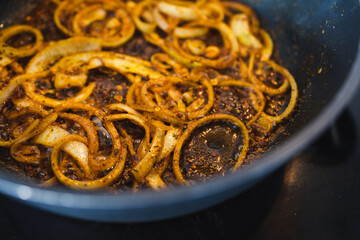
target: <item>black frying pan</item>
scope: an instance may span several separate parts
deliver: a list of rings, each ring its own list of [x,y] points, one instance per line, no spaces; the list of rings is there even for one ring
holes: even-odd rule
[[[0,172],[0,192],[34,206],[61,214],[86,219],[105,221],[122,221],[127,222],[156,220],[185,214],[211,206],[224,200],[250,187],[290,159],[292,155],[300,151],[325,129],[338,114],[355,92],[360,78],[360,53],[359,49],[360,29],[360,8],[358,0],[252,0],[243,0],[258,12],[263,25],[271,34],[275,40],[277,53],[282,60],[282,64],[292,72],[298,83],[302,100],[297,116],[286,128],[292,135],[287,137],[283,136],[278,138],[276,144],[266,155],[249,166],[245,167],[237,173],[216,179],[210,182],[190,187],[181,187],[177,189],[161,192],[146,192],[135,194],[112,195],[101,193],[90,193],[76,192],[62,188],[56,189],[42,189],[19,182],[14,176],[10,176],[4,172]],[[0,6],[0,24],[8,25],[15,22],[29,10],[35,1],[18,0],[6,1],[2,0]]]

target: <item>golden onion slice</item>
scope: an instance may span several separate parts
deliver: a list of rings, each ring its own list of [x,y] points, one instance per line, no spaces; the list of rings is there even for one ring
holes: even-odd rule
[[[140,2],[135,5],[131,12],[134,22],[136,26],[141,32],[145,33],[149,33],[153,32],[156,28],[157,24],[155,22],[151,21],[153,17],[152,15],[149,17],[142,17],[147,15],[144,13],[148,13],[147,9],[152,9],[154,3],[150,0],[146,0]],[[142,18],[149,20],[147,21],[149,22],[145,22]]]
[[[120,4],[97,4],[86,7],[78,12],[74,17],[72,26],[73,26],[74,35],[79,36],[98,37],[102,42],[102,46],[107,47],[117,47],[128,41],[131,38],[135,31],[135,26],[131,18],[128,13],[124,9],[120,7]],[[104,26],[100,26],[94,29],[97,29],[89,33],[85,31],[86,28],[90,28],[91,24],[100,20],[105,20]],[[114,16],[110,18],[105,21],[107,16],[107,11],[114,11]],[[99,27],[101,29],[99,32]]]
[[[298,96],[298,89],[297,84],[294,78],[288,70],[283,67],[279,66],[279,65],[272,61],[268,61],[267,63],[276,71],[280,73],[284,78],[284,81],[288,82],[290,84],[291,90],[291,95],[290,100],[287,107],[286,108],[279,116],[271,116],[263,112],[262,115],[264,118],[268,119],[272,122],[276,123],[280,122],[285,118],[290,115],[293,110],[295,107]]]
[[[84,36],[95,37],[99,39],[103,47],[117,47],[128,41],[133,35],[135,31],[135,26],[128,12],[126,11],[127,5],[120,1],[98,0],[81,0],[73,1],[67,0],[60,3],[54,13],[54,21],[58,28],[64,33],[70,36]]]
[[[174,36],[181,38],[188,38],[199,37],[203,36],[207,34],[209,28],[205,27],[176,27],[174,31]]]
[[[32,131],[30,131],[25,135],[21,136],[23,137],[17,140],[18,141],[13,142],[10,148],[10,153],[12,157],[16,160],[20,162],[28,163],[32,163],[38,161],[40,156],[40,152],[34,145],[32,149],[32,154],[28,154],[24,152],[22,152],[21,148],[25,146],[25,147],[30,145],[22,145],[30,139],[42,132],[49,126],[54,122],[55,122],[58,117],[59,116],[55,113],[50,113],[50,114],[46,116],[39,122],[39,120],[35,120],[31,127],[34,127]]]
[[[151,170],[158,159],[162,149],[163,145],[164,134],[164,130],[158,128],[156,131],[148,153],[144,156],[141,160],[131,171],[134,176],[138,182],[141,182]]]
[[[75,37],[64,40],[61,40],[47,47],[42,50],[32,58],[28,64],[26,69],[26,73],[40,72],[45,70],[52,64],[56,61],[63,57],[74,54],[84,52],[100,50],[101,48],[101,40],[93,38],[83,37]]]
[[[4,30],[0,31],[0,52],[5,55],[12,58],[20,58],[30,56],[35,54],[43,44],[43,36],[40,30],[28,25],[16,25],[4,29]],[[36,38],[35,43],[24,46],[17,48],[9,46],[6,42],[11,38],[23,32],[28,32],[34,34],[35,38]]]
[[[251,28],[253,32],[253,33],[257,34],[259,27],[260,24],[258,19],[254,11],[249,7],[239,2],[225,1],[223,3],[226,9],[226,15],[230,16],[230,17],[236,14],[241,13],[246,14],[246,15],[250,21]],[[235,11],[236,13],[231,12],[231,11]]]
[[[34,137],[33,141],[34,143],[43,145],[47,147],[52,147],[60,140],[64,137],[70,134],[69,132],[62,128],[57,126],[51,125],[50,126],[45,129],[45,130],[35,137]]]
[[[262,49],[261,50],[261,61],[264,61],[269,60],[273,52],[273,48],[274,48],[272,39],[269,34],[269,33],[262,29],[260,29],[259,33],[262,38],[264,45]]]
[[[175,75],[184,79],[188,79],[189,77],[189,72],[188,70],[184,65],[180,64],[173,59],[167,54],[163,53],[156,53],[151,56],[151,63],[155,66],[157,70],[166,75]]]
[[[70,141],[76,141],[85,144],[87,143],[86,139],[78,135],[73,135],[73,134],[65,137],[54,146],[51,156],[51,163],[53,171],[57,179],[64,185],[74,189],[81,190],[95,190],[103,188],[110,185],[112,183],[120,176],[124,167],[127,153],[126,148],[121,142],[119,138],[113,138],[113,149],[111,155],[111,159],[117,159],[112,169],[109,173],[104,176],[100,178],[89,180],[76,180],[69,178],[63,174],[59,166],[59,154],[64,144]]]
[[[248,18],[245,14],[237,14],[232,17],[230,23],[231,28],[234,33],[237,37],[240,43],[248,47],[254,48],[255,49],[259,49],[263,47],[262,43],[253,35],[250,28],[250,24]]]
[[[26,74],[20,75],[15,77],[10,80],[8,84],[0,89],[0,104],[3,104],[12,94],[15,90],[17,88],[26,81],[38,78],[47,76],[50,73],[46,72],[38,72],[40,73]]]
[[[84,69],[88,64],[91,68],[98,67],[107,67],[116,71],[122,74],[128,73],[137,74],[144,77],[151,78],[159,78],[163,76],[162,74],[158,72],[151,69],[151,63],[147,61],[138,58],[116,53],[103,51],[101,52],[88,52],[76,54],[66,57],[62,59],[54,65],[51,69],[52,72],[57,72],[70,67],[73,66],[83,65]],[[97,60],[98,65],[91,66],[91,63],[95,62],[92,60]]]
[[[150,134],[150,129],[147,123],[143,117],[141,116],[134,115],[130,114],[114,114],[112,115],[106,116],[104,120],[107,122],[111,122],[121,120],[129,120],[137,125],[141,126],[145,131],[145,135],[138,149],[138,153],[137,154],[140,159],[144,157],[148,151],[149,150]],[[127,142],[129,146],[129,149],[133,149],[132,142]],[[129,139],[130,139],[125,130],[124,128],[124,135]]]
[[[4,67],[8,65],[13,62],[13,59],[10,58],[5,55],[0,55],[0,68]]]
[[[288,79],[284,79],[284,81],[282,85],[277,88],[274,88],[267,85],[260,80],[258,78],[253,72],[255,60],[255,54],[252,53],[250,57],[249,62],[248,74],[250,81],[254,84],[263,92],[272,96],[282,94],[286,92],[289,86],[289,81],[286,80]],[[269,60],[270,61],[266,61],[262,62],[268,64],[272,67],[271,63],[273,62]],[[274,67],[273,70],[277,71]],[[260,69],[261,74],[263,71]],[[283,70],[280,68],[276,68],[278,69]]]
[[[173,36],[172,42],[168,43],[168,46],[164,48],[163,46],[159,45],[166,52],[171,56],[181,63],[182,63],[189,67],[200,67],[204,66],[211,67],[218,69],[223,69],[230,66],[236,59],[238,55],[239,51],[239,45],[238,41],[236,37],[228,25],[222,22],[214,23],[206,21],[196,21],[185,26],[188,27],[205,27],[217,30],[220,34],[223,39],[224,45],[223,54],[218,58],[207,58],[204,56],[199,56],[189,53],[183,49],[180,45],[178,36]]]
[[[76,141],[70,141],[63,145],[62,150],[68,154],[75,159],[82,170],[87,174],[91,171],[88,163],[88,149],[86,145],[80,142]],[[48,126],[43,132],[36,136],[33,140],[34,143],[43,145],[49,148],[51,148],[55,146],[58,141],[71,134],[63,128],[53,125]]]
[[[92,82],[87,86],[83,88],[73,97],[68,98],[64,100],[60,100],[51,98],[38,93],[37,92],[37,88],[34,80],[37,78],[33,78],[28,81],[23,82],[22,85],[23,89],[24,89],[26,94],[35,101],[43,105],[50,107],[56,107],[60,105],[69,103],[74,102],[79,102],[84,101],[90,96],[94,89],[96,85],[96,84]]]
[[[173,0],[172,3],[163,1],[160,1],[157,5],[157,6],[161,12],[174,18],[177,18],[182,20],[191,21],[199,19],[199,16],[197,12],[192,7],[193,3],[187,2],[180,2],[182,3],[186,3],[189,5],[187,6],[176,5]]]
[[[164,139],[164,145],[160,154],[159,159],[160,160],[161,160],[168,157],[173,151],[178,140],[181,134],[181,129],[177,128],[174,128],[166,132]]]
[[[167,186],[162,179],[159,173],[154,169],[153,169],[147,174],[146,179],[146,184],[148,185],[154,190],[158,191],[166,189]]]

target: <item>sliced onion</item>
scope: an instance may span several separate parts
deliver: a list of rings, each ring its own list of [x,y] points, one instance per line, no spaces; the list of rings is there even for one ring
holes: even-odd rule
[[[59,166],[59,154],[63,145],[70,141],[77,141],[86,144],[86,139],[78,135],[69,135],[56,144],[53,149],[51,156],[51,163],[53,171],[58,180],[64,185],[74,189],[81,190],[95,190],[103,188],[109,185],[118,179],[122,172],[125,164],[127,151],[125,146],[125,149],[123,143],[122,146],[120,140],[115,142],[114,143],[113,149],[112,153],[114,153],[111,158],[119,159],[115,164],[110,172],[103,177],[93,180],[76,180],[69,178],[62,173]]]
[[[191,6],[182,6],[174,4],[172,4],[168,2],[160,1],[157,6],[161,12],[174,18],[183,19],[181,20],[191,21],[199,19],[199,16],[197,12]]]
[[[61,40],[52,45],[47,47],[42,50],[31,59],[26,69],[26,73],[30,73],[39,72],[46,70],[51,64],[63,57],[74,54],[83,52],[99,50],[101,49],[101,40],[93,38],[81,37],[70,38],[65,40]]]
[[[0,104],[3,104],[12,94],[15,90],[17,88],[23,83],[28,80],[30,80],[47,76],[48,74],[48,72],[39,72],[41,73],[26,74],[20,75],[13,78],[10,81],[6,86],[0,89]]]
[[[86,174],[90,174],[90,169],[88,161],[88,154],[89,152],[87,147],[84,143],[76,141],[70,141],[63,145],[62,150],[67,153],[73,158],[74,158],[80,167]],[[53,125],[48,126],[43,132],[36,136],[33,140],[34,143],[43,145],[49,148],[53,147],[62,139],[71,134],[63,128]]]
[[[208,28],[204,27],[177,27],[174,31],[174,36],[181,38],[189,38],[200,37],[206,35],[208,32]]]
[[[33,139],[33,141],[34,143],[44,145],[44,146],[52,148],[56,143],[64,137],[70,134],[69,132],[62,128],[57,126],[51,125],[48,127],[42,132]]]
[[[230,22],[231,28],[234,33],[238,38],[241,44],[246,45],[244,46],[251,47],[257,49],[259,49],[263,47],[263,46],[259,40],[253,35],[250,29],[250,24],[248,19],[246,15],[244,14],[237,14],[232,17]]]
[[[158,159],[159,155],[161,152],[163,144],[164,135],[164,131],[161,129],[156,129],[156,131],[149,151],[141,160],[131,171],[132,173],[135,177],[138,182],[141,182],[151,170]]]
[[[40,30],[28,25],[17,25],[6,28],[0,32],[0,52],[5,55],[12,58],[13,57],[21,57],[19,58],[30,56],[36,53],[41,46],[43,42],[43,36]],[[23,32],[29,32],[33,34],[34,34],[36,39],[34,44],[32,44],[24,46],[18,48],[12,47],[6,44],[6,41],[10,39],[12,37]]]
[[[83,36],[96,37],[100,38],[102,42],[102,46],[107,47],[117,47],[128,41],[131,38],[135,31],[135,26],[131,18],[128,13],[124,9],[125,5],[120,2],[106,2],[102,4],[97,4],[88,6],[78,12],[75,16],[73,20],[73,30],[76,36]],[[105,20],[108,11],[112,11],[115,13],[113,18],[111,18],[103,28],[101,32],[94,34],[85,32],[84,29],[85,28],[94,22],[100,20]]]

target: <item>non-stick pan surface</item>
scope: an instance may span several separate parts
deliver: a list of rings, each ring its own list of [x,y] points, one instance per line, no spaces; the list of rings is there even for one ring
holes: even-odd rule
[[[240,192],[251,186],[290,159],[292,155],[300,151],[325,129],[344,107],[356,90],[360,76],[360,56],[359,52],[360,26],[360,8],[358,0],[310,0],[296,0],[292,1],[284,0],[245,0],[244,2],[255,8],[264,26],[271,34],[275,41],[276,54],[281,60],[282,65],[289,69],[295,77],[299,86],[301,99],[298,111],[293,120],[286,127],[291,136],[282,136],[265,156],[242,169],[238,173],[219,178],[213,181],[190,187],[181,187],[177,189],[161,192],[145,192],[134,194],[129,193],[120,195],[76,192],[62,188],[56,189],[42,189],[21,183],[14,176],[10,176],[4,172],[0,172],[0,192],[37,207],[61,214],[86,219],[105,221],[120,221],[127,222],[156,220],[185,214],[211,206]],[[0,26],[7,26],[14,23],[30,9],[35,1],[12,0],[0,2]]]

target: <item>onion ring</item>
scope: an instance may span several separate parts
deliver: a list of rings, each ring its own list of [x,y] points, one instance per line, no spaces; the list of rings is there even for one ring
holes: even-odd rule
[[[249,145],[249,140],[248,131],[246,127],[240,120],[233,116],[224,114],[215,114],[213,115],[207,116],[189,125],[187,129],[183,133],[179,139],[175,147],[173,159],[173,170],[175,174],[177,180],[181,183],[187,183],[182,174],[179,163],[180,160],[181,150],[185,142],[190,136],[193,131],[197,128],[206,124],[212,121],[229,121],[234,124],[241,129],[243,136],[243,146],[240,154],[236,160],[236,163],[233,169],[235,170],[241,166],[242,162],[246,155]]]
[[[16,57],[21,58],[29,56],[34,55],[42,45],[43,43],[43,36],[40,30],[28,25],[14,25],[16,26],[9,27],[1,31],[0,32],[0,52],[5,55],[9,57]],[[23,32],[29,32],[33,34],[34,34],[36,39],[34,44],[30,44],[33,46],[25,46],[17,48],[12,47],[6,44],[6,41],[10,39],[12,37]]]

